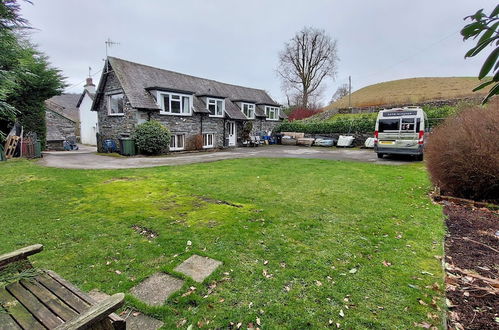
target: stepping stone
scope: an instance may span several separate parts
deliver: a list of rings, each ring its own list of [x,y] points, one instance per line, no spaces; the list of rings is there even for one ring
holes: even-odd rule
[[[146,315],[129,310],[127,310],[121,315],[124,316],[129,315],[125,318],[126,322],[126,330],[155,330],[161,328],[165,323],[161,321]]]
[[[164,273],[156,273],[151,276],[131,289],[131,294],[137,298],[150,305],[157,306],[161,306],[169,296],[180,289],[183,285],[184,281],[176,278]]]
[[[88,292],[88,295],[95,300],[95,301],[100,302],[110,297],[111,296],[107,294],[98,290],[99,289],[92,289],[92,290]]]
[[[190,277],[195,281],[201,283],[207,277],[213,273],[216,269],[216,268],[222,264],[222,262],[206,257],[203,257],[198,255],[193,255],[190,257],[181,264],[174,269],[174,270]]]

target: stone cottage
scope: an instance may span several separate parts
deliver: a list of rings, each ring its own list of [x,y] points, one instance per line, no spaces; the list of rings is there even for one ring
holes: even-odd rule
[[[48,150],[64,150],[63,143],[68,137],[79,137],[79,115],[77,105],[80,95],[78,94],[65,93],[53,97],[45,101],[45,105],[46,133],[46,140],[47,144],[46,146]]]
[[[117,145],[119,137],[131,134],[136,126],[148,120],[157,120],[164,124],[170,131],[172,135],[170,150],[174,151],[213,148],[234,147],[243,144],[242,133],[248,122],[252,123],[252,134],[271,131],[286,117],[279,106],[264,90],[238,86],[161,69],[108,56],[91,110],[97,111],[100,140],[109,139],[115,140]],[[102,143],[98,143],[98,149],[102,148]]]

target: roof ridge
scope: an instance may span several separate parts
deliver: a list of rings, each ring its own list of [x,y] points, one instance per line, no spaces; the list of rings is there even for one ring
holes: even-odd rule
[[[149,65],[135,62],[116,57],[108,56],[109,60],[110,59],[131,63],[137,65],[146,67],[151,68],[157,70],[164,71],[172,73],[190,77],[207,81],[209,81],[221,84],[228,86],[237,87],[255,90],[260,91],[262,91],[268,94],[264,89],[262,89],[233,84],[231,84],[212,79],[200,77],[175,71],[165,69],[156,67]]]

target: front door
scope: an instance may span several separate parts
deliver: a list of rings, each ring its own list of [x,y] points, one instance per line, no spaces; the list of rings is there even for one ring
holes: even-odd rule
[[[228,134],[228,145],[231,146],[236,146],[236,126],[235,122],[231,121],[230,120],[227,124]]]

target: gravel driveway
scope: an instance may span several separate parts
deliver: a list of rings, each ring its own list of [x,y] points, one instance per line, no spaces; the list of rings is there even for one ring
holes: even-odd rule
[[[167,156],[157,157],[116,157],[99,155],[95,154],[95,148],[82,146],[79,151],[65,152],[44,152],[43,157],[39,162],[43,166],[75,169],[113,169],[140,168],[171,165],[180,165],[240,158],[297,158],[314,159],[335,160],[356,161],[392,165],[400,165],[413,162],[412,158],[405,158],[401,157],[378,159],[374,151],[370,150],[290,146],[273,145],[253,148],[237,148],[221,151],[185,153],[175,153]]]

